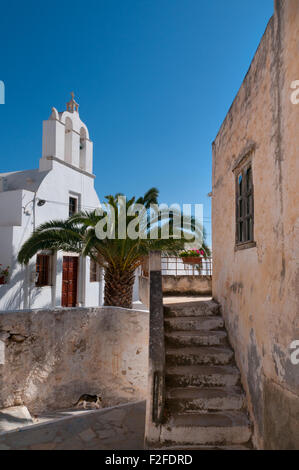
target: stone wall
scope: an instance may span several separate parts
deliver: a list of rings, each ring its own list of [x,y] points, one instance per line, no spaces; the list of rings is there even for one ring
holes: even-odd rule
[[[78,416],[72,416],[54,420],[49,422],[28,426],[0,435],[0,450],[115,450],[139,450],[143,449],[145,422],[145,402],[138,402],[96,411],[91,411],[79,414]]]
[[[37,310],[0,313],[0,339],[4,348],[4,358],[0,362],[0,408],[25,404],[32,414],[37,414],[47,410],[57,410],[72,406],[83,393],[103,395],[104,406],[145,399],[147,384],[148,352],[148,312],[111,307],[79,308],[48,310]]]
[[[162,275],[162,284],[163,294],[168,295],[212,295],[212,276],[202,275],[195,276],[181,275]],[[139,297],[141,301],[144,305],[149,306],[149,277],[139,276]]]
[[[149,305],[149,277],[139,276],[139,298],[142,303],[146,306],[148,307]]]
[[[299,21],[299,0],[275,0],[275,13],[268,26],[243,83],[213,144],[213,199],[212,208],[213,230],[213,296],[220,302],[247,394],[251,413],[255,426],[255,444],[261,448],[299,448],[299,421],[298,414],[299,392],[299,365],[292,364],[290,358],[290,343],[299,339],[299,209],[298,198],[299,176],[299,135],[298,131],[299,107],[291,102],[291,82],[299,79],[298,56]],[[235,175],[232,170],[240,159],[249,149],[252,153],[252,165],[254,192],[254,238],[257,246],[238,251],[235,246]]]
[[[198,275],[199,276],[177,275],[163,275],[162,281],[163,293],[168,295],[172,294],[175,295],[195,295],[211,295],[212,291],[212,276]]]

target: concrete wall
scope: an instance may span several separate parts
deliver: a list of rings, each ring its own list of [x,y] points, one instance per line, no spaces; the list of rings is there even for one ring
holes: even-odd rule
[[[183,294],[188,295],[186,294],[210,295],[212,292],[212,276],[189,276],[184,275],[180,276],[170,275],[163,275],[162,280],[162,286],[164,294],[179,294],[177,295]]]
[[[299,137],[298,128],[299,106],[291,103],[291,83],[299,77],[298,55],[299,21],[299,0],[280,0],[275,2],[275,14],[270,22],[239,92],[213,144],[213,296],[221,303],[230,338],[235,350],[255,427],[255,441],[259,448],[299,448],[299,421],[298,414],[299,392],[299,365],[292,365],[290,358],[290,343],[299,338],[299,211],[298,197],[299,177]],[[254,191],[254,237],[257,246],[240,251],[235,249],[235,177],[232,169],[238,161],[251,148]]]
[[[146,306],[148,307],[149,305],[149,288],[150,286],[149,277],[139,276],[139,298],[142,303]]]
[[[4,434],[0,435],[0,450],[116,450],[142,450],[144,441],[145,417],[145,402],[138,402],[110,408],[102,410],[80,413],[80,415],[67,417],[41,424],[26,426],[21,428],[17,431],[11,431]]]
[[[0,408],[25,404],[31,413],[40,413],[44,411],[62,409],[72,406],[83,393],[103,395],[104,406],[145,399],[146,395],[148,359],[148,312],[110,307],[100,308],[81,308],[49,310],[37,310],[0,313],[0,338],[5,344],[4,361],[0,361]]]

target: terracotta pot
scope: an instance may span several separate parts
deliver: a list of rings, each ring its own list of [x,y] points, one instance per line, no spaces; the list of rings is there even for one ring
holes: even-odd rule
[[[0,276],[0,285],[2,285],[6,284],[5,279],[5,277],[4,276]]]
[[[202,258],[198,257],[183,257],[181,258],[184,264],[201,265],[202,263]]]

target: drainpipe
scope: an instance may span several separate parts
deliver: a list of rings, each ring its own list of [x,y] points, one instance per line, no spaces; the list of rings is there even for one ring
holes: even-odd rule
[[[86,258],[80,255],[79,260],[79,272],[77,289],[78,291],[78,305],[81,307],[85,307],[86,299]]]
[[[25,301],[26,308],[31,308],[31,295],[33,279],[33,275],[31,269],[30,264],[29,262],[28,269],[26,275],[27,287],[24,293]],[[35,232],[36,224],[36,192],[35,190],[33,200],[31,201],[33,205],[32,208],[32,216],[33,220],[32,222],[33,228],[33,232]]]
[[[36,192],[34,193],[33,204],[33,232],[35,232],[36,224]]]

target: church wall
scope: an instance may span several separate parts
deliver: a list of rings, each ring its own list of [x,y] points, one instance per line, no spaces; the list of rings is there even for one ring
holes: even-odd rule
[[[17,226],[22,224],[22,212],[23,214],[22,206],[24,207],[30,200],[29,198],[31,193],[20,190],[13,191],[0,192],[0,226],[10,226],[14,225]],[[0,248],[0,257],[1,255],[1,246]],[[29,197],[26,196],[29,194]]]
[[[69,215],[69,196],[78,198],[78,209],[91,210],[96,209],[99,205],[99,200],[94,187],[94,177],[83,172],[79,169],[80,137],[80,130],[84,128],[84,134],[88,138],[88,130],[80,119],[78,113],[65,112],[60,114],[53,108],[50,119],[43,122],[43,148],[39,171],[48,170],[35,193],[30,191],[21,190],[0,192],[0,226],[10,226],[10,231],[2,231],[3,237],[0,246],[0,263],[11,265],[11,274],[9,284],[0,287],[0,310],[31,308],[53,308],[61,305],[62,276],[62,265],[63,253],[53,257],[54,269],[51,286],[36,287],[34,278],[36,257],[32,258],[27,268],[20,266],[17,262],[17,256],[20,248],[36,227],[49,220],[66,219]],[[77,299],[78,305],[97,306],[103,304],[103,282],[90,282],[89,259],[80,259]],[[65,120],[72,120],[72,146],[71,167],[65,164]],[[87,140],[86,147],[87,172],[92,170],[92,142]],[[34,198],[36,202],[40,199],[47,201],[42,207],[33,202]],[[6,247],[8,243],[11,247],[9,252]]]

